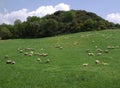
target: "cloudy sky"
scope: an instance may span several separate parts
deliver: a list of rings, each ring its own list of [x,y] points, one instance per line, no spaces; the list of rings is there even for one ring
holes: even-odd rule
[[[120,0],[0,0],[0,24],[5,23],[10,24],[15,23],[13,22],[17,19],[20,19],[21,21],[25,21],[28,16],[37,16],[42,17],[46,15],[47,14],[51,14],[55,12],[55,11],[62,10],[67,11],[71,9],[80,10],[84,10],[88,11],[93,12],[105,19],[115,23],[120,23]]]

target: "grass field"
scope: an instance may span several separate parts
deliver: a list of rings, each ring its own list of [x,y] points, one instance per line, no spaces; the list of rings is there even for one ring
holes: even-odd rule
[[[49,38],[35,39],[24,39],[4,40],[0,40],[0,88],[120,88],[120,30],[107,30],[103,31],[85,32],[84,32],[73,34],[58,36]],[[8,60],[14,60],[16,64],[6,64],[7,59]],[[49,55],[47,56],[43,56],[33,55],[36,53],[40,53],[38,54],[46,53]],[[22,51],[23,49],[23,53],[19,53],[16,49],[21,48]],[[32,51],[32,56],[26,55],[24,55],[25,51],[27,53],[31,53]],[[34,48],[34,50],[25,50],[25,48]],[[99,60],[100,62],[99,64],[95,64],[95,60]],[[83,66],[84,63],[88,64],[87,68]],[[94,55],[89,56],[88,53],[93,53]],[[50,62],[46,64],[46,62],[49,58]],[[36,60],[38,59],[36,58],[40,58],[41,62]],[[108,52],[103,52],[108,49]],[[96,54],[101,53],[100,56]],[[9,55],[6,58],[5,55]],[[99,51],[98,49],[102,50],[103,51]]]

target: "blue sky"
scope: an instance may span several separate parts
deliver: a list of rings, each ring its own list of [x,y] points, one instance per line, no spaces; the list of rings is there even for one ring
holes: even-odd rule
[[[66,11],[71,9],[80,10],[84,10],[88,11],[93,12],[109,21],[116,23],[120,23],[120,0],[75,0],[77,1],[73,0],[0,0],[0,19],[1,19],[0,23],[13,23],[15,19],[19,18],[20,19],[23,21],[25,20],[27,16],[33,16],[33,15],[42,17],[43,16],[47,14],[51,14],[56,11],[60,10],[64,10]]]

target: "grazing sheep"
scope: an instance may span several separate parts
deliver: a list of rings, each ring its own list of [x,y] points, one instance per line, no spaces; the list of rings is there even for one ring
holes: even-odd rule
[[[54,47],[56,48],[60,48],[62,46],[58,45],[56,46]]]
[[[30,54],[34,54],[34,52],[32,51],[30,51]]]
[[[110,51],[106,50],[103,52],[107,53]]]
[[[28,52],[25,52],[24,55],[27,56],[28,54]]]
[[[49,55],[47,53],[43,53],[44,58],[45,57]]]
[[[99,60],[95,60],[96,65],[97,64],[100,64],[100,61]]]
[[[113,46],[107,46],[107,49],[115,49],[115,47]]]
[[[8,60],[7,59],[6,64],[11,64],[12,62],[12,60]]]
[[[108,63],[102,62],[103,65],[110,65]]]
[[[34,54],[29,53],[31,54],[28,54],[28,56],[32,56]]]
[[[13,60],[11,64],[15,64],[15,60],[14,62]]]
[[[95,43],[94,39],[92,42],[93,43]]]
[[[63,49],[63,47],[59,47],[59,49]]]
[[[86,63],[83,64],[84,67],[88,67],[88,64]]]
[[[97,51],[102,53],[104,51],[101,49],[97,49]]]
[[[102,53],[97,53],[97,57],[98,56],[102,55]]]
[[[78,45],[79,43],[78,42],[74,42],[74,45]]]
[[[48,59],[47,58],[46,63],[49,63],[51,61]]]
[[[115,48],[119,48],[120,46],[115,46]]]
[[[89,56],[94,56],[94,53],[88,53]]]
[[[90,52],[90,49],[87,49],[86,52]]]
[[[25,48],[26,51],[32,50],[33,51],[36,49],[32,48]]]
[[[20,51],[19,49],[19,53],[23,53],[23,52],[22,48]]]
[[[42,62],[40,58],[37,59],[38,62]]]
[[[95,48],[98,48],[98,46],[95,46]]]
[[[9,58],[9,56],[7,55],[5,55],[4,58]]]

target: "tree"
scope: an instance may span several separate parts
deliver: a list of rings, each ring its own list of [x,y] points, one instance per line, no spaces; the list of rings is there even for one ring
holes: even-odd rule
[[[7,39],[11,38],[12,34],[7,27],[2,27],[0,30],[0,38],[3,39]]]
[[[88,19],[84,22],[84,27],[86,31],[90,31],[94,29],[94,21],[90,18]]]
[[[62,16],[63,22],[71,22],[75,20],[76,16],[75,12],[73,11],[66,11],[68,12],[64,12],[63,16],[62,14],[63,18]]]

